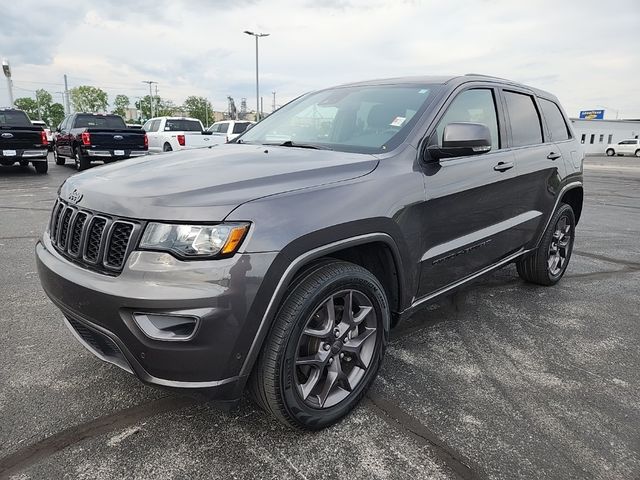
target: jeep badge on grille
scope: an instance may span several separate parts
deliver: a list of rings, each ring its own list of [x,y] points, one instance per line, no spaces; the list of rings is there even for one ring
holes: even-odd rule
[[[68,196],[68,201],[75,204],[79,203],[83,197],[83,194],[81,193],[76,189],[74,189]]]

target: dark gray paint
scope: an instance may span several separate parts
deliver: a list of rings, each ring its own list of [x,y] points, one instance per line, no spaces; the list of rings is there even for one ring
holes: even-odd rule
[[[180,262],[164,253],[134,252],[119,277],[106,277],[71,264],[57,254],[45,238],[37,247],[38,267],[45,290],[65,313],[103,328],[121,345],[135,372],[145,381],[167,385],[211,387],[222,383],[212,392],[223,399],[237,399],[290,279],[307,262],[345,247],[379,240],[390,246],[399,273],[400,299],[394,309],[398,315],[488,270],[512,260],[535,246],[565,187],[581,188],[582,172],[567,156],[579,149],[576,139],[557,145],[550,141],[536,147],[510,148],[508,127],[501,103],[498,109],[503,149],[476,156],[429,162],[425,141],[454,95],[470,87],[494,88],[498,102],[504,86],[555,100],[550,94],[479,75],[451,78],[398,79],[369,83],[443,83],[443,87],[402,145],[383,155],[351,154],[273,146],[233,145],[145,158],[105,167],[74,176],[63,185],[60,194],[63,199],[76,189],[85,194],[78,206],[133,219],[185,222],[251,221],[251,230],[239,253],[231,258],[201,262]],[[191,342],[159,342],[145,337],[132,321],[129,312],[146,310],[175,313],[201,311],[201,329]],[[560,150],[563,156],[550,160],[547,156]]]

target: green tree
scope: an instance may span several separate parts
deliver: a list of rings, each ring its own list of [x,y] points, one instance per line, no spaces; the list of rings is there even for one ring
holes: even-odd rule
[[[51,128],[54,129],[61,123],[65,116],[64,107],[61,103],[54,103],[49,106],[48,112],[48,123]]]
[[[207,127],[212,123],[213,115],[213,111],[210,101],[204,97],[194,96],[189,96],[185,101],[183,107],[190,117],[197,118]]]
[[[113,104],[114,108],[112,113],[125,117],[126,115],[126,109],[129,107],[130,103],[129,97],[125,95],[119,94],[114,99]]]
[[[19,109],[24,111],[28,115],[31,120],[36,120],[39,118],[38,111],[38,103],[34,99],[27,97],[18,98],[14,101],[14,105]]]
[[[172,101],[168,100],[164,100],[158,96],[151,97],[148,95],[135,102],[135,106],[141,113],[142,119],[147,119],[152,118],[151,105],[152,100],[154,103],[154,112],[155,116],[168,116],[173,115],[178,109]]]
[[[74,109],[78,112],[87,112],[94,113],[106,111],[108,104],[108,94],[99,88],[85,85],[73,88],[70,91],[70,96]]]

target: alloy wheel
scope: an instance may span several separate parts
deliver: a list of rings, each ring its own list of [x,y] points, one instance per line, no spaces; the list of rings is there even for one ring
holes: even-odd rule
[[[312,408],[321,409],[329,408],[339,403],[349,396],[362,381],[372,361],[378,333],[377,316],[372,302],[363,292],[353,289],[348,289],[333,294],[324,300],[307,321],[298,343],[295,359],[295,380],[297,391],[303,401]]]
[[[563,270],[568,260],[570,254],[571,240],[571,225],[567,217],[563,215],[563,216],[559,218],[549,247],[548,257],[547,261],[549,272],[554,277],[560,274]]]

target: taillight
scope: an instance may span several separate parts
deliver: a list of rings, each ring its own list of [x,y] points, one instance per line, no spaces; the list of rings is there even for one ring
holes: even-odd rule
[[[177,140],[179,145],[181,146],[185,146],[185,135],[179,135],[181,134],[177,135]]]
[[[45,130],[41,131],[41,141],[42,145],[48,145],[47,135],[45,131],[43,131]]]
[[[81,137],[83,145],[87,145],[85,146],[91,145],[91,140],[90,133],[88,132],[83,132],[81,135]]]
[[[144,135],[144,148],[147,149],[148,147],[148,137],[146,133]]]

